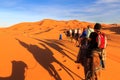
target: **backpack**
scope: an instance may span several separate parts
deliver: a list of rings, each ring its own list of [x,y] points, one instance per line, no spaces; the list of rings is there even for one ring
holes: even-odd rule
[[[106,48],[107,40],[106,35],[105,34],[100,32],[96,38],[96,42],[98,43],[98,48],[102,49]]]

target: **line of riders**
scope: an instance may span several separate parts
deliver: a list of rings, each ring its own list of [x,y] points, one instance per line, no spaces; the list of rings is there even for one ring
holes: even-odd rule
[[[92,74],[90,79],[84,79],[87,80],[99,80],[100,72],[101,69],[105,69],[105,60],[106,54],[105,50],[107,42],[107,39],[105,34],[101,31],[102,27],[100,23],[96,23],[94,26],[94,28],[91,28],[88,24],[87,28],[83,28],[83,30],[79,29],[72,29],[68,30],[65,32],[66,36],[70,38],[72,42],[73,39],[77,40],[76,41],[75,43],[78,48],[79,46],[79,50],[76,61],[74,62],[76,63],[80,63],[84,66],[85,74],[85,78],[86,78],[88,69],[91,69],[92,73],[90,74]],[[93,73],[94,71],[94,75]],[[92,65],[89,65],[90,64]]]

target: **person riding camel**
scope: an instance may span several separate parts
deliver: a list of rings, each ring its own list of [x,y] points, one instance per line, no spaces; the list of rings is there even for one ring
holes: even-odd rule
[[[94,30],[94,29],[90,27],[92,26],[88,25],[86,31],[87,33],[86,38],[89,38],[90,34],[95,31]]]
[[[80,40],[83,42],[80,42],[84,44],[81,44],[81,46],[78,53],[77,58],[78,59],[74,62],[79,63],[81,63],[81,59],[83,62],[83,58],[91,58],[92,57],[92,53],[93,51],[97,51],[101,53],[100,54],[101,64],[102,68],[105,68],[105,57],[106,55],[105,50],[107,42],[107,39],[104,33],[102,32],[101,31],[102,26],[101,25],[100,23],[96,23],[94,26],[94,32],[91,32],[89,36],[90,37],[86,39],[86,34],[80,36],[83,37],[85,37]],[[85,31],[85,30],[86,29],[82,30]],[[84,31],[83,33],[85,33]],[[85,44],[86,42],[86,46]],[[84,49],[86,50],[83,50]],[[86,52],[83,52],[84,51]]]
[[[86,51],[87,52],[86,48],[87,50],[87,41],[86,34],[87,36],[86,28],[83,28],[83,31],[80,37],[79,38],[79,49],[76,61],[75,62],[75,63],[79,63],[83,64],[85,56]]]
[[[89,54],[87,54],[87,57],[91,57],[92,53],[92,51],[95,51],[93,50],[100,52],[101,54],[100,53],[101,64],[102,68],[105,68],[105,60],[104,62],[105,58],[105,50],[107,42],[107,39],[105,35],[101,30],[102,27],[100,23],[96,23],[94,27],[94,32],[91,33],[89,37],[89,43],[88,50]]]

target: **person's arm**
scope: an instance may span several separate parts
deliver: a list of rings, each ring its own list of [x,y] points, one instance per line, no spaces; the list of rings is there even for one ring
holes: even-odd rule
[[[94,33],[92,31],[88,39],[90,41],[91,41]]]

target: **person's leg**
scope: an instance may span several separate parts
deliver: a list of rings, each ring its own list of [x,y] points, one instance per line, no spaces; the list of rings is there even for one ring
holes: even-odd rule
[[[101,58],[102,64],[102,68],[105,68],[105,62],[106,56],[105,49],[102,49],[101,53],[102,59]]]

